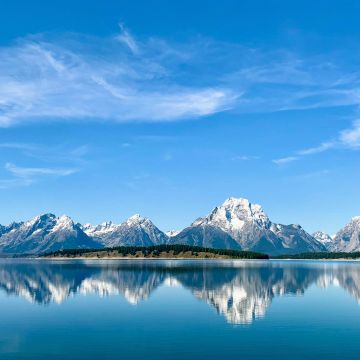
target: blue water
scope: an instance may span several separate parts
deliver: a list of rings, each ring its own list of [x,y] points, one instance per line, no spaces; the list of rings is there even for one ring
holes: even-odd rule
[[[360,359],[360,263],[352,262],[269,261],[89,261],[0,260],[0,359],[7,359],[307,359]]]

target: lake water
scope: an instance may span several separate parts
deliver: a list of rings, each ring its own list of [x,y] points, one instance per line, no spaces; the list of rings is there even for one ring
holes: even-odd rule
[[[68,261],[0,260],[0,359],[7,359],[252,359],[360,359],[360,262],[266,261],[156,261]]]

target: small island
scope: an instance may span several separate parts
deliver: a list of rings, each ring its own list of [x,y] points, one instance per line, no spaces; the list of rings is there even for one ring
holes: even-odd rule
[[[269,255],[248,251],[232,250],[207,248],[195,246],[181,245],[159,245],[146,247],[129,246],[100,249],[66,249],[44,254],[40,257],[45,258],[86,259],[269,259]]]

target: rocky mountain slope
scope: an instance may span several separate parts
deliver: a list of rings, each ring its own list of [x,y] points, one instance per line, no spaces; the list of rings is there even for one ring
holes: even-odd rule
[[[121,224],[115,224],[108,222],[94,227],[90,225],[83,226],[83,230],[87,235],[106,247],[125,246],[147,246],[163,244],[167,242],[168,237],[153,224],[149,219],[136,214]]]
[[[26,222],[14,223],[6,227],[2,226],[0,240],[0,252],[10,254],[35,254],[71,248],[99,248],[100,244],[85,234],[82,230],[79,224],[75,224],[71,218],[67,216],[56,217],[54,214],[46,214],[36,217]]]
[[[306,252],[332,251],[337,252],[349,252],[360,251],[360,216],[352,218],[351,222],[338,232],[333,239],[328,235],[319,231],[310,236],[300,225],[293,224],[287,225],[278,224],[271,221],[260,205],[254,204],[243,198],[229,198],[222,205],[215,207],[209,215],[197,219],[188,227],[180,231],[172,231],[165,233],[159,230],[149,219],[136,214],[120,224],[106,222],[96,226],[88,224],[83,225],[76,223],[69,217],[65,215],[58,217],[52,214],[41,215],[25,222],[13,223],[7,226],[0,225],[0,254],[36,254],[64,249],[79,248],[97,248],[123,246],[145,246],[165,244],[181,244],[215,248],[250,250],[257,252],[262,252],[272,255],[294,254]]]
[[[208,245],[226,248],[240,248],[244,250],[248,250],[267,253],[271,255],[313,251],[324,251],[325,247],[318,241],[305,231],[298,225],[281,225],[272,223],[260,205],[250,203],[247,199],[239,198],[229,198],[222,205],[217,207],[206,217],[197,219],[193,224],[169,240],[170,243],[183,243],[191,245],[208,246]],[[216,236],[212,234],[216,232]]]
[[[328,250],[332,247],[333,241],[333,240],[330,235],[324,232],[320,231],[316,231],[316,232],[312,234],[313,237],[324,245],[327,250]]]
[[[329,246],[329,250],[335,252],[351,252],[360,251],[360,215],[352,218],[350,222],[343,228],[337,232],[334,238],[333,243]]]

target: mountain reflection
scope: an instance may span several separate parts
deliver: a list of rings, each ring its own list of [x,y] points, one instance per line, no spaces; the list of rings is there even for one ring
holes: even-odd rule
[[[351,263],[293,262],[228,261],[223,262],[165,261],[111,261],[105,262],[95,261],[91,262],[35,261],[9,261],[5,260],[0,262],[0,288],[8,294],[15,294],[35,303],[46,304],[53,302],[60,303],[77,294],[97,294],[101,296],[120,295],[133,305],[147,299],[155,289],[164,284],[172,285],[176,284],[190,290],[195,297],[209,304],[232,324],[249,324],[256,318],[264,316],[274,297],[285,295],[302,295],[310,285],[325,287],[332,285],[340,286],[357,299],[360,300],[360,266]]]

